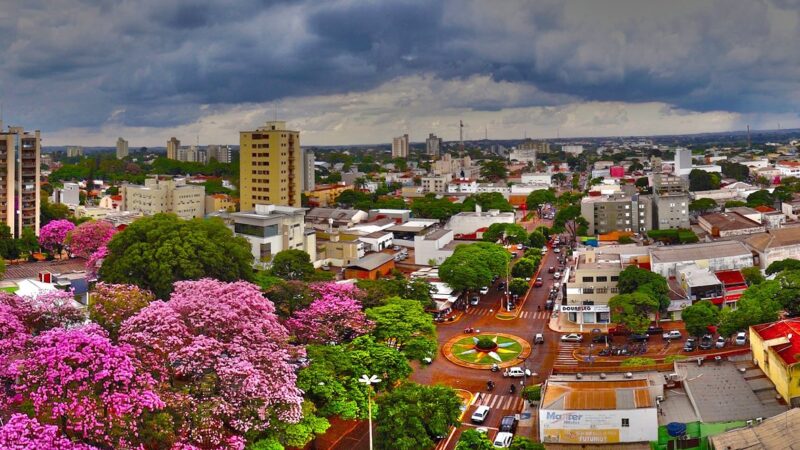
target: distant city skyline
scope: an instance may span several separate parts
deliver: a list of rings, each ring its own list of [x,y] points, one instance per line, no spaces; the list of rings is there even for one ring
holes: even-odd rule
[[[78,0],[64,0],[55,11],[32,2],[10,1],[0,14],[0,48],[9,63],[0,67],[0,92],[5,124],[43,130],[43,145],[112,146],[121,135],[133,146],[165,146],[170,136],[210,143],[236,143],[240,131],[253,129],[276,117],[303,134],[303,145],[380,144],[407,133],[413,142],[423,142],[430,132],[449,142],[458,139],[458,120],[464,120],[465,139],[501,139],[673,134],[740,130],[800,127],[800,54],[793,49],[800,40],[800,16],[797,5],[787,0],[642,2],[633,0],[505,2],[415,1],[396,3],[350,1],[238,2],[234,5],[210,0],[194,6],[178,0],[145,0],[136,4],[90,7]]]

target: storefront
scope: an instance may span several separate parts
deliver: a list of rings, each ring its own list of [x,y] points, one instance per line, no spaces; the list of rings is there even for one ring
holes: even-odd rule
[[[604,324],[606,325],[610,323],[610,309],[608,305],[562,305],[560,309],[562,313],[567,314],[567,318],[570,322],[578,324],[582,327],[584,324],[589,325]]]

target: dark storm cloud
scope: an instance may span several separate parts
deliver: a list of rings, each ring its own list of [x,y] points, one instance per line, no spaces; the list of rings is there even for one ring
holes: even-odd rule
[[[147,0],[136,2],[61,0],[57,9],[45,1],[17,1],[0,9],[0,50],[7,61],[0,69],[0,97],[13,118],[49,129],[98,125],[110,119],[128,126],[171,126],[189,122],[202,115],[201,106],[267,102],[294,97],[364,91],[399,77],[424,74],[451,81],[486,74],[496,81],[532,86],[537,95],[452,100],[453,104],[481,110],[500,110],[507,107],[549,105],[558,99],[592,101],[663,102],[692,111],[784,112],[793,110],[800,99],[799,2],[791,0],[756,2],[747,0],[643,2],[637,0],[563,1],[276,1]]]

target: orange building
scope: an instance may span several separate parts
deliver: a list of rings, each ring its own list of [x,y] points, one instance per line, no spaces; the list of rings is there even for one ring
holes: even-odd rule
[[[374,253],[364,257],[345,267],[344,275],[345,279],[368,279],[373,280],[388,276],[395,268],[395,261],[392,255],[384,253]]]

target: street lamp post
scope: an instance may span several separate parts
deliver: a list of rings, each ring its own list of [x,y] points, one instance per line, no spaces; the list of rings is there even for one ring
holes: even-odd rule
[[[374,449],[373,448],[372,424],[371,415],[371,394],[373,390],[372,385],[381,382],[381,379],[374,375],[371,376],[363,375],[357,380],[361,383],[364,383],[368,388],[368,413],[369,435],[369,446],[370,450]]]
[[[506,308],[508,312],[511,310],[510,305],[510,274],[511,260],[507,264],[507,273],[505,291]],[[508,237],[506,232],[504,230],[503,235],[503,239],[504,245],[508,246]]]

